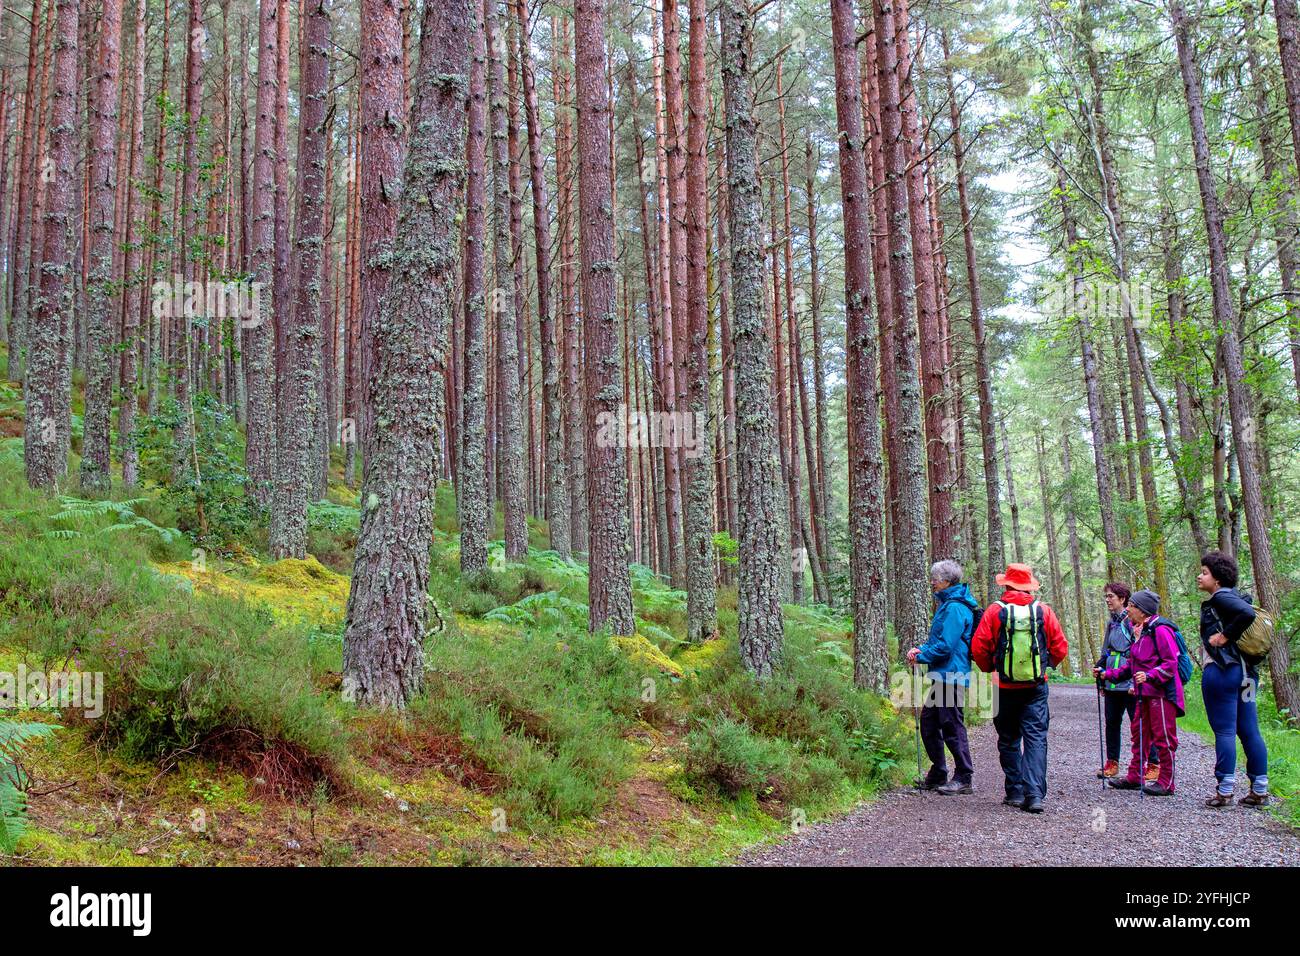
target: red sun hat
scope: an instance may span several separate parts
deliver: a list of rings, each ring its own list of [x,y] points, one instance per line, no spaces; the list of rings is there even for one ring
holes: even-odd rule
[[[1042,585],[1034,576],[1030,565],[1018,563],[1012,563],[1007,566],[1005,573],[995,575],[995,581],[998,585],[1028,592],[1038,591]]]

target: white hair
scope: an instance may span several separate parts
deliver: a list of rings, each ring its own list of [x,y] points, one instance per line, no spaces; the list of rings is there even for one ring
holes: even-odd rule
[[[947,581],[950,585],[960,583],[963,576],[962,566],[957,561],[945,559],[932,564],[930,571],[930,580],[938,580]]]

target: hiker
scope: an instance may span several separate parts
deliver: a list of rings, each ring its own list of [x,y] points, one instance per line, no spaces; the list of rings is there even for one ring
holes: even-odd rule
[[[1246,757],[1246,769],[1251,791],[1239,801],[1244,806],[1258,807],[1268,804],[1267,749],[1259,730],[1255,696],[1258,689],[1258,660],[1236,647],[1237,642],[1255,620],[1257,611],[1236,589],[1239,573],[1238,564],[1233,558],[1218,551],[1211,551],[1203,555],[1196,585],[1209,596],[1201,605],[1200,629],[1201,641],[1207,655],[1202,677],[1202,693],[1208,720],[1215,735],[1215,760],[1216,793],[1205,802],[1208,807],[1221,808],[1233,805],[1236,777],[1236,739],[1240,738]]]
[[[1053,609],[1033,596],[1042,587],[1027,564],[1011,563],[994,581],[1005,590],[1000,600],[986,608],[972,637],[972,659],[983,672],[997,672],[994,725],[997,732],[1000,761],[1005,777],[1005,805],[1016,806],[1029,813],[1042,813],[1046,790],[1047,738],[1049,716],[1047,670],[1065,660],[1068,650],[1067,641]]]
[[[970,640],[978,607],[962,577],[963,569],[956,561],[945,560],[934,563],[930,571],[930,582],[937,603],[927,641],[919,648],[913,646],[906,655],[911,667],[924,667],[931,682],[921,710],[920,732],[931,767],[925,777],[917,781],[917,787],[944,795],[969,794],[973,792],[972,781],[973,769],[964,720],[965,689],[969,686]],[[952,780],[947,779],[945,745],[952,754],[954,769]]]
[[[1159,615],[1159,596],[1147,588],[1131,594],[1126,610],[1136,636],[1127,659],[1116,668],[1095,668],[1094,673],[1105,681],[1131,680],[1131,692],[1136,698],[1135,715],[1131,718],[1132,754],[1126,777],[1107,779],[1109,787],[1126,790],[1143,788],[1146,793],[1155,796],[1169,796],[1174,792],[1174,757],[1177,747],[1176,720],[1185,713],[1183,685],[1179,674],[1180,649],[1175,624]],[[1151,749],[1156,751],[1159,763],[1157,781],[1147,784],[1144,765]]]
[[[1137,698],[1131,693],[1132,679],[1114,681],[1098,681],[1104,703],[1105,731],[1105,759],[1097,774],[1098,778],[1109,779],[1117,776],[1122,734],[1123,719],[1126,714],[1132,728]],[[1119,582],[1109,582],[1104,589],[1104,598],[1109,614],[1100,657],[1093,668],[1119,668],[1128,658],[1135,635],[1125,607],[1132,591],[1127,585]],[[1159,767],[1153,747],[1149,760],[1146,781],[1153,783],[1158,779]]]

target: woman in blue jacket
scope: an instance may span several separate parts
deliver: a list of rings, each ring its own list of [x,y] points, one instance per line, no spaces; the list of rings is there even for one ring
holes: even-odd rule
[[[930,580],[937,604],[927,640],[922,647],[911,649],[906,656],[910,665],[924,668],[932,682],[921,711],[920,734],[932,767],[917,786],[945,795],[972,794],[973,769],[964,721],[964,690],[969,685],[970,665],[970,640],[975,624],[975,613],[978,608],[966,584],[962,583],[963,570],[957,562],[944,559],[931,567]],[[951,753],[954,763],[953,779],[947,780],[945,745]]]
[[[1216,793],[1205,802],[1208,807],[1221,808],[1233,805],[1236,776],[1236,740],[1240,737],[1246,757],[1246,770],[1251,792],[1240,800],[1241,805],[1257,807],[1268,804],[1267,749],[1258,727],[1256,700],[1258,685],[1257,661],[1238,649],[1237,642],[1255,619],[1255,610],[1236,589],[1239,572],[1236,560],[1218,551],[1211,551],[1203,555],[1196,585],[1209,596],[1201,605],[1200,635],[1207,657],[1202,678],[1202,692],[1208,719],[1215,735],[1216,761],[1215,765]]]

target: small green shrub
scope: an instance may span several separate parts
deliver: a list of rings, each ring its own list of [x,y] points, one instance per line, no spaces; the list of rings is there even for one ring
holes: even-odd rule
[[[157,415],[141,418],[133,437],[138,450],[142,477],[162,491],[162,496],[175,510],[179,527],[203,547],[224,548],[248,539],[257,521],[256,508],[245,493],[246,475],[243,459],[244,439],[232,414],[209,392],[199,392],[193,396],[194,447],[181,463],[175,437],[183,421],[183,410],[173,397],[162,401]]]
[[[427,646],[427,693],[413,706],[418,715],[457,735],[468,750],[504,781],[502,798],[511,815],[531,828],[596,812],[612,798],[619,783],[635,769],[635,752],[624,736],[637,720],[656,716],[661,703],[642,701],[643,679],[656,673],[611,646],[607,638],[548,619],[505,635],[465,631],[432,639]]]
[[[886,779],[896,766],[905,731],[878,696],[853,686],[851,668],[837,641],[827,641],[821,628],[788,621],[783,664],[768,681],[759,683],[742,666],[733,638],[728,638],[710,666],[690,669],[683,688],[694,723],[688,739],[689,768],[694,780],[712,783],[730,796],[746,790],[762,793],[759,782],[780,798],[811,802],[828,797],[843,785],[865,786]]]
[[[705,717],[686,737],[687,754],[686,771],[690,779],[712,783],[728,796],[735,797],[746,791],[759,792],[770,791],[790,770],[790,755],[787,747],[781,742],[755,735],[748,726],[723,715]]]
[[[542,622],[572,628],[587,628],[589,607],[564,597],[553,591],[545,591],[540,593],[532,594],[510,605],[495,608],[485,614],[484,619],[498,621],[520,627],[532,626]]]

